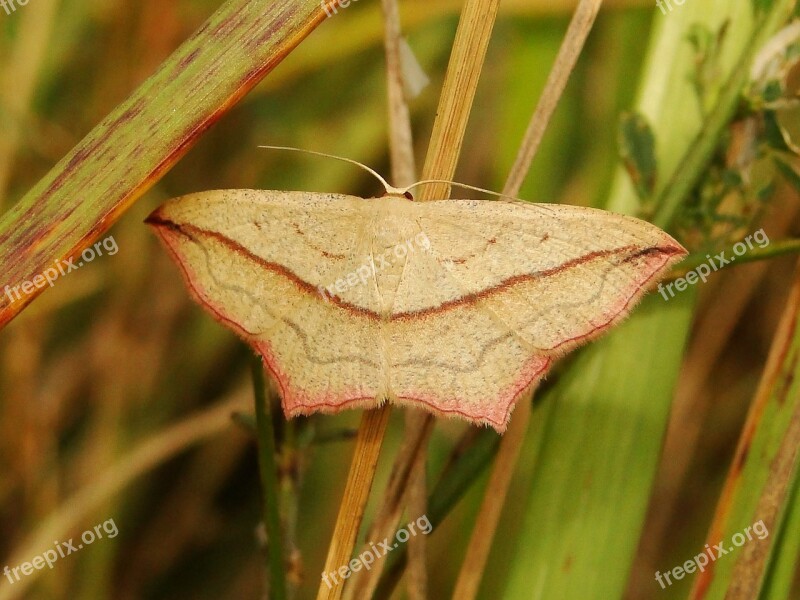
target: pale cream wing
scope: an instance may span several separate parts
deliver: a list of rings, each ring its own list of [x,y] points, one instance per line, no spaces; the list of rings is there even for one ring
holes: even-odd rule
[[[221,322],[238,332],[263,355],[265,362],[281,389],[284,410],[289,415],[319,411],[334,411],[344,407],[373,406],[386,397],[381,326],[375,315],[363,308],[378,305],[375,285],[347,285],[347,274],[359,272],[372,241],[364,232],[373,230],[371,212],[363,199],[343,195],[239,190],[196,193],[169,201],[148,218],[181,268],[186,281],[198,301]],[[340,279],[347,286],[340,300],[323,295],[318,289]]]
[[[473,422],[488,425],[501,432],[505,430],[511,412],[516,401],[545,375],[552,362],[550,357],[534,351],[524,339],[495,314],[484,299],[474,303],[455,307],[445,316],[430,312],[413,317],[401,316],[391,321],[389,350],[390,382],[393,400],[399,403],[425,407],[438,415],[463,417]]]
[[[685,254],[681,246],[661,230],[640,220],[588,208],[495,201],[452,200],[403,205],[399,210],[406,212],[428,239],[429,251],[415,254],[397,292],[390,327],[390,379],[392,392],[400,402],[421,403],[443,414],[459,414],[504,430],[515,401],[542,378],[554,358],[600,334],[626,315],[652,282]]]
[[[457,284],[448,302],[425,302],[426,281],[410,279],[408,285],[420,287],[403,295],[409,303],[396,306],[396,313],[415,313],[436,308],[443,309],[479,299],[492,300],[487,306],[534,348],[549,355],[560,355],[591,338],[625,315],[653,281],[687,253],[680,244],[656,226],[641,220],[592,208],[519,202],[468,200],[420,203],[416,220],[422,230],[428,232],[432,253],[438,264]]]

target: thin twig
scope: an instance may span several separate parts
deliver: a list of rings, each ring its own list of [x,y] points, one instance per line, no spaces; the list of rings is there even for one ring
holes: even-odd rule
[[[458,159],[480,74],[496,16],[499,0],[467,0],[461,14],[434,124],[423,173],[424,179],[452,179]],[[449,187],[445,183],[425,187],[417,200],[443,199],[449,197]],[[432,426],[433,417],[425,415],[419,425],[420,429]],[[413,453],[409,453],[407,466],[411,469],[416,461]]]
[[[389,141],[393,184],[398,185],[410,185],[415,180],[415,167],[409,111],[403,95],[403,84],[400,60],[400,28],[398,8],[392,0],[384,0],[383,4],[385,28],[385,48],[387,68],[387,87],[389,130]],[[371,442],[375,460],[363,464],[365,468],[361,473],[356,471],[356,462],[359,457],[358,444],[351,469],[353,487],[348,483],[340,510],[339,518],[323,576],[348,562],[352,553],[364,508],[371,487],[379,451],[388,421],[390,406],[388,401],[381,410],[381,414],[368,419],[366,413],[359,431],[359,440],[368,428],[381,426],[375,421],[380,415],[384,420],[378,436]],[[332,597],[341,597],[344,589],[344,584],[335,586]],[[343,510],[346,517],[358,515],[357,520],[351,519],[350,523],[342,522]],[[335,545],[342,545],[338,557],[333,558]],[[326,579],[321,585],[319,597],[323,597],[325,585],[329,587]],[[362,482],[364,487],[356,487],[355,479]],[[348,587],[351,590],[356,581],[351,581]]]
[[[499,448],[478,515],[457,580],[452,598],[459,600],[468,600],[476,597],[483,574],[490,549],[496,533],[497,526],[521,449],[527,432],[530,419],[532,401],[530,395],[526,395],[516,406],[509,428],[501,440]]]
[[[433,129],[423,174],[425,179],[451,179],[455,170],[478,80],[498,8],[499,0],[467,0],[460,19]],[[445,198],[449,196],[449,186],[433,185],[423,190],[420,199]],[[342,543],[338,536],[339,523],[326,565],[326,572],[342,565],[341,559],[331,559],[334,548]],[[329,591],[323,582],[318,598],[340,598],[342,586],[335,586]],[[354,533],[347,552],[352,552]],[[340,510],[340,520],[344,518],[341,511],[345,509],[344,502]],[[351,493],[362,492],[366,498],[364,490],[352,490]],[[345,500],[349,496],[346,489]]]
[[[439,479],[433,488],[428,499],[428,517],[434,531],[488,467],[491,460],[497,452],[500,438],[494,431],[469,427],[455,446]],[[402,547],[388,556],[388,565],[373,596],[364,596],[354,599],[359,600],[363,597],[390,598],[407,564],[408,556],[406,547]]]
[[[272,415],[267,405],[263,362],[260,356],[254,356],[252,363],[252,374],[255,402],[255,414],[258,444],[259,468],[263,498],[263,517],[267,536],[266,559],[266,567],[269,574],[267,597],[276,600],[283,600],[287,597],[286,572],[278,501],[279,493],[278,488],[277,465],[275,458],[276,451]]]
[[[540,144],[546,129],[564,90],[571,73],[583,48],[603,0],[581,0],[574,14],[542,94],[527,129],[518,155],[507,180],[503,193],[512,196],[517,195]]]
[[[427,535],[415,535],[410,538],[408,544],[409,563],[408,568],[408,594],[409,600],[426,600],[428,587],[426,566],[427,546]],[[427,457],[427,438],[423,443],[412,466],[407,496],[409,518],[416,519],[427,514],[427,475],[426,471]],[[409,427],[413,427],[416,420],[409,412],[406,422]]]
[[[403,74],[401,66],[400,49],[401,30],[397,0],[382,0],[385,28],[384,36],[387,72],[387,96],[388,104],[391,165],[393,184],[400,187],[410,185],[416,181],[416,171],[413,147],[412,130],[409,109],[404,96]]]
[[[378,411],[365,411],[359,431],[359,435],[349,477],[323,575],[333,572],[341,566],[348,563],[352,554],[364,509],[374,477],[378,457],[391,408],[387,401]],[[400,26],[397,5],[385,0],[383,4],[386,27],[385,41],[387,68],[387,88],[392,176],[394,185],[410,185],[414,180],[414,161],[409,112],[403,96],[402,73],[400,68],[399,39]],[[324,580],[320,585],[318,598],[341,598],[344,588],[343,582],[332,587]],[[372,454],[363,460],[360,444],[363,438],[365,444],[368,436],[372,436],[366,449]]]
[[[455,171],[483,63],[498,9],[499,0],[466,0],[459,22],[438,108],[430,143],[422,175],[424,179],[452,179]],[[425,187],[418,200],[444,199],[450,197],[449,184],[434,184]]]
[[[382,0],[385,28],[385,44],[390,132],[391,165],[394,184],[400,186],[408,186],[416,181],[416,172],[410,114],[404,93],[404,84],[400,53],[401,27],[397,0]],[[409,509],[415,515],[426,514],[425,468],[427,463],[427,443],[432,427],[432,420],[414,411],[407,411],[405,420],[404,445],[414,445],[414,458],[402,488],[410,502]],[[409,541],[410,567],[408,582],[410,600],[425,600],[427,585],[427,575],[425,561],[426,536],[415,536]],[[391,511],[389,503],[384,505],[382,525],[394,528],[400,516],[400,510]],[[367,579],[367,584],[373,587],[377,584],[380,568],[376,568]],[[390,485],[386,492],[392,491]]]

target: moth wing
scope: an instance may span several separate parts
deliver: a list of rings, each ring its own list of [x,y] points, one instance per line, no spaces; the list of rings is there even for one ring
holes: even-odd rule
[[[598,336],[625,317],[651,284],[686,252],[673,238],[653,225],[637,219],[589,208],[496,201],[451,200],[416,204],[413,219],[426,237],[429,250],[415,254],[399,286],[389,331],[391,389],[401,403],[420,404],[443,414],[455,414],[504,430],[515,401],[542,378],[554,359]]]
[[[147,218],[181,269],[184,278],[195,299],[219,321],[234,330],[260,353],[281,390],[285,414],[291,415],[359,406],[373,407],[386,396],[381,357],[382,350],[381,322],[360,307],[374,306],[378,302],[374,285],[348,285],[346,275],[357,272],[367,251],[370,213],[364,213],[364,199],[344,195],[246,190],[222,190],[187,195],[167,202]],[[330,297],[319,290],[337,282],[347,289],[340,294],[344,299]]]

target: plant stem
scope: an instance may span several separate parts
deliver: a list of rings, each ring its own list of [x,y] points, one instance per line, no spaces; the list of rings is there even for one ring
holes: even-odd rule
[[[514,164],[511,170],[504,188],[503,193],[510,196],[517,196],[544,135],[547,127],[561,97],[594,23],[603,0],[581,0],[576,9],[542,94],[530,121]]]
[[[779,257],[784,255],[800,253],[800,239],[787,239],[772,243],[762,248],[754,248],[741,255],[736,255],[732,247],[726,248],[723,252],[726,258],[736,257],[736,262],[725,266],[724,269],[747,263]],[[663,281],[673,280],[683,276],[699,266],[708,262],[707,254],[715,257],[713,251],[709,253],[693,253],[675,269],[671,271],[669,277]]]
[[[531,394],[526,394],[516,406],[510,428],[502,438],[492,471],[457,580],[452,597],[459,600],[469,600],[476,597],[516,466],[529,425],[532,409]],[[503,190],[504,194],[517,196],[550,121],[591,30],[603,0],[581,0],[576,9],[542,94],[534,111],[514,163]]]
[[[466,0],[461,14],[446,74],[422,174],[423,179],[452,179],[463,142],[466,127],[499,5],[499,0]],[[450,198],[450,186],[446,184],[435,184],[424,187],[418,201]]]
[[[435,421],[430,415],[421,411],[410,411],[406,416],[406,430],[400,447],[396,455],[386,487],[367,535],[367,540],[380,540],[389,537],[395,533],[403,510],[402,503],[408,489],[414,465],[424,453]],[[363,570],[353,573],[344,595],[345,600],[354,600],[373,597],[384,566],[386,561],[378,560],[369,571]],[[368,549],[365,543],[364,548]]]
[[[494,431],[483,429],[477,433],[465,451],[460,443],[456,445],[458,455],[448,461],[451,466],[445,470],[431,492],[428,499],[428,516],[434,530],[440,524],[488,466],[498,449],[500,438]],[[378,585],[374,598],[390,598],[406,567],[408,559],[407,549],[403,547],[388,556],[389,563]],[[468,431],[467,435],[473,434]]]
[[[284,600],[287,596],[287,591],[285,575],[286,571],[284,557],[278,502],[279,491],[277,473],[276,453],[273,424],[265,393],[265,381],[262,361],[260,356],[254,356],[252,363],[252,371],[255,401],[255,409],[260,476],[263,496],[263,517],[267,534],[267,570],[269,574],[268,587],[268,597],[274,600]]]
[[[322,576],[336,573],[339,568],[349,564],[369,493],[371,488],[380,451],[392,406],[386,401],[382,406],[376,409],[364,411],[344,492]],[[337,600],[341,597],[344,586],[341,580],[328,583],[322,578],[317,596],[317,600]]]

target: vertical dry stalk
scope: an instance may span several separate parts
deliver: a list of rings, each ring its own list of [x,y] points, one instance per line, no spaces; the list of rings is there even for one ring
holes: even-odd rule
[[[424,454],[435,420],[422,411],[409,410],[406,419],[406,430],[402,444],[397,454],[384,495],[379,505],[378,513],[368,533],[367,540],[380,540],[390,537],[396,529],[402,513],[402,501],[406,494],[415,464],[419,461],[419,456]],[[363,570],[353,573],[343,596],[348,600],[355,600],[372,597],[377,587],[385,561],[380,557],[369,571]]]
[[[382,408],[364,413],[349,475],[327,559],[324,573],[333,572],[350,561],[373,480],[391,408],[387,401]],[[409,111],[404,99],[399,47],[400,35],[399,13],[395,1],[383,0],[386,27],[385,42],[387,69],[387,88],[392,176],[394,185],[409,185],[413,182],[415,170]],[[321,582],[317,598],[341,598],[344,588],[344,583],[329,588],[326,582]]]
[[[341,567],[349,564],[366,503],[372,484],[383,439],[390,413],[390,406],[388,402],[379,408],[364,411],[361,422],[354,450],[354,454],[327,557],[323,573],[334,573]],[[340,600],[344,586],[340,584],[329,585],[321,581],[317,600]]]
[[[546,83],[545,89],[533,114],[514,164],[507,180],[503,193],[512,196],[517,195],[540,144],[547,127],[583,47],[601,6],[603,0],[581,0],[577,7]]]
[[[519,455],[527,432],[531,413],[531,398],[527,395],[516,407],[509,429],[503,437],[478,515],[456,583],[453,599],[468,600],[476,597]],[[544,90],[531,119],[516,159],[503,190],[504,195],[516,196],[522,184],[571,73],[583,48],[603,0],[581,0],[574,14],[549,76]]]
[[[387,98],[389,118],[390,152],[393,185],[402,187],[413,184],[416,179],[416,171],[413,147],[412,131],[408,106],[404,97],[403,75],[401,66],[400,49],[401,30],[397,0],[382,0],[385,26],[385,48],[387,72]]]
[[[458,600],[475,598],[477,594],[499,519],[528,427],[530,419],[532,398],[527,394],[517,405],[508,430],[502,438],[479,512],[456,583],[452,597]]]
[[[385,26],[385,49],[387,69],[387,93],[390,128],[390,146],[392,173],[395,185],[402,186],[410,185],[416,181],[416,173],[411,122],[409,110],[404,94],[404,84],[400,53],[401,27],[397,0],[381,0]],[[427,493],[425,483],[425,468],[427,461],[427,442],[432,426],[426,426],[427,419],[415,411],[406,411],[404,448],[412,447],[415,457],[410,470],[404,478],[408,484],[402,486],[410,500],[409,511],[416,515],[426,514]],[[427,585],[425,558],[426,537],[414,536],[409,542],[409,597],[413,600],[425,600]],[[390,509],[391,504],[384,504],[383,525],[390,525],[393,531],[401,511]],[[380,568],[369,582],[374,588]],[[357,587],[354,580],[350,586]],[[395,506],[400,508],[400,501]]]
[[[408,595],[410,600],[425,600],[427,596],[427,573],[426,569],[427,543],[426,536],[415,535],[408,540]],[[427,486],[426,473],[428,436],[426,436],[417,453],[416,459],[411,467],[407,497],[407,503],[409,516],[414,519],[427,514]],[[412,418],[417,415],[409,414],[406,420],[410,430],[418,419]]]
[[[422,176],[427,179],[451,179],[455,170],[475,92],[497,12],[499,0],[467,0],[461,15],[445,80]],[[447,198],[449,194],[449,185],[432,185],[423,190],[420,199]],[[334,563],[331,557],[335,546],[337,556],[343,556],[344,547],[335,536],[328,555],[326,570],[337,568],[350,559],[349,553],[343,562]],[[341,598],[341,585],[330,591],[323,582],[317,598]],[[343,502],[339,516],[341,521],[346,506]],[[352,541],[348,551],[352,553]],[[353,474],[355,464],[350,468]]]
[[[422,175],[424,179],[453,179],[478,81],[498,9],[499,0],[467,0],[460,19],[446,75]],[[424,187],[419,200],[443,199],[450,196],[450,186],[446,184],[435,184]]]

